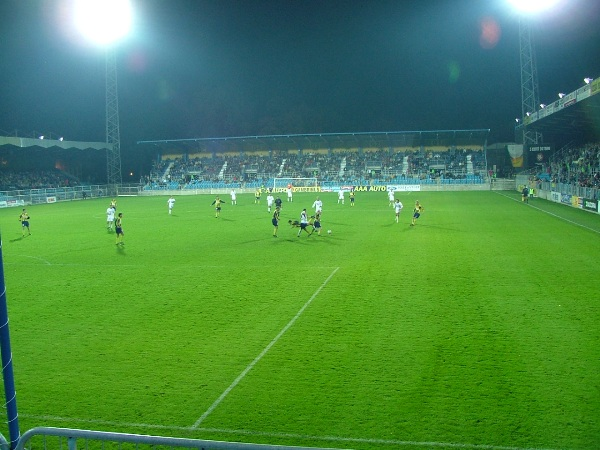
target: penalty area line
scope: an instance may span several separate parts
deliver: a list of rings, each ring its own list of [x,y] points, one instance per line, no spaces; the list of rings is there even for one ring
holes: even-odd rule
[[[262,351],[240,374],[215,401],[199,418],[193,425],[191,428],[196,429],[219,405],[226,397],[240,382],[247,374],[266,354],[278,341],[296,321],[317,296],[320,292],[328,283],[339,269],[337,266],[333,271],[300,309],[296,314],[283,328]]]

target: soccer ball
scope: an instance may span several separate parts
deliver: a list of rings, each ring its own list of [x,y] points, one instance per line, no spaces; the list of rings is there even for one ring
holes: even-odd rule
[[[332,233],[332,230],[327,230],[327,233],[330,234]]]

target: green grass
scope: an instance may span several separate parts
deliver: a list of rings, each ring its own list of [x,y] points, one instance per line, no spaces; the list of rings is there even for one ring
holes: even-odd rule
[[[385,193],[358,193],[355,207],[337,205],[336,193],[324,193],[323,227],[332,235],[299,237],[286,223],[312,204],[315,194],[296,194],[293,205],[285,201],[278,238],[274,238],[266,205],[255,205],[253,195],[239,195],[237,206],[225,205],[220,219],[215,219],[210,196],[178,196],[172,217],[167,214],[166,197],[119,198],[118,210],[124,212],[125,248],[120,249],[105,228],[106,199],[29,207],[32,235],[22,239],[17,209],[0,210],[0,223],[21,431],[37,426],[55,426],[247,442],[363,449],[436,448],[594,449],[600,447],[600,216],[538,199],[522,205],[516,192],[419,193],[399,194],[405,208],[397,225]],[[415,197],[426,209],[416,227],[408,226]]]

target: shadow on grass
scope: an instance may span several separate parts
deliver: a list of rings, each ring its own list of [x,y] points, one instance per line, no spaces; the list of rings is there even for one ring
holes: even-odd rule
[[[284,239],[286,241],[291,242],[295,242],[308,245],[321,245],[322,242],[324,246],[325,245],[337,245],[339,240],[345,240],[338,237],[334,237],[329,235],[320,235],[322,236],[316,235],[308,236],[302,235],[298,238],[296,234],[292,237]]]
[[[429,228],[443,230],[460,232],[458,231],[466,231],[460,228],[444,227],[436,225],[425,224],[421,224],[417,223],[417,225],[413,226],[408,226],[406,227],[411,229],[420,228]]]
[[[17,238],[9,240],[10,243],[21,241],[25,239],[25,238],[29,236],[29,235],[27,236],[21,236]]]
[[[381,226],[386,228],[391,227],[402,227],[403,229],[403,223],[401,222],[399,223],[393,222],[386,224]]]

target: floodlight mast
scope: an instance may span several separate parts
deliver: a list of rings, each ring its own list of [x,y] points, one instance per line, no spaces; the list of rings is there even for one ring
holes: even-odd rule
[[[120,146],[120,132],[119,119],[118,96],[116,53],[114,47],[111,47],[106,50],[106,141],[109,147],[107,154],[107,184],[116,190],[116,186],[121,184],[122,180]]]
[[[92,43],[105,49],[106,79],[106,141],[109,148],[107,152],[107,182],[113,190],[122,182],[120,148],[120,137],[117,80],[116,51],[116,43],[127,35],[130,29],[132,12],[129,0],[75,0],[73,11],[75,24],[81,33]]]
[[[519,21],[520,66],[521,72],[522,117],[525,118],[530,113],[534,112],[539,104],[539,89],[537,73],[537,66],[534,49],[532,43],[532,34],[531,23],[527,18],[521,17]],[[542,133],[533,130],[529,130],[525,124],[522,129],[522,144],[527,145],[542,143]]]

